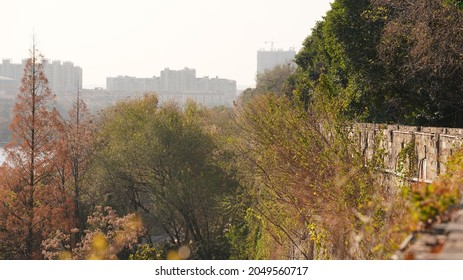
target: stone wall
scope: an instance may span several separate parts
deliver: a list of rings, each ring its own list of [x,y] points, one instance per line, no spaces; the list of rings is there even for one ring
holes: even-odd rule
[[[446,171],[446,163],[448,159],[463,143],[463,129],[453,128],[425,127],[360,123],[356,125],[354,129],[354,139],[359,143],[362,152],[366,160],[370,160],[375,155],[382,158],[384,165],[384,172],[396,177],[401,177],[406,170],[410,171],[411,179],[414,181],[431,182]]]

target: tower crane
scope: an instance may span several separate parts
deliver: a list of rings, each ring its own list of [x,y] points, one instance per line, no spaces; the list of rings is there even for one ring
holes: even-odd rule
[[[274,49],[274,41],[265,41],[265,45],[266,44],[270,43],[271,45],[271,51],[275,50]]]

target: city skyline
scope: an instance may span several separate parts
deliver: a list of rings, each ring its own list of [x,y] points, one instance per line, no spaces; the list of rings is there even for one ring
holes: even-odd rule
[[[148,77],[153,73],[157,73],[167,66],[177,70],[187,66],[201,70],[197,76],[205,76],[209,73],[235,80],[240,85],[253,85],[255,81],[256,67],[256,51],[262,48],[270,48],[271,42],[278,48],[299,50],[304,40],[310,33],[316,21],[320,21],[330,7],[329,0],[318,1],[294,0],[284,1],[221,1],[209,0],[187,1],[183,0],[165,1],[133,0],[128,5],[126,1],[109,1],[7,0],[2,2],[2,11],[0,37],[3,42],[0,46],[0,59],[7,58],[17,61],[28,56],[32,41],[32,36],[35,32],[37,46],[44,56],[65,61],[72,61],[85,71],[83,88],[103,87],[105,83],[105,77],[123,74],[140,77]]]
[[[202,92],[224,94],[236,96],[237,90],[236,81],[221,77],[216,76],[214,77],[204,76],[200,77],[196,75],[196,69],[187,67],[177,70],[166,67],[160,72],[159,76],[154,75],[151,77],[139,77],[124,75],[119,75],[115,77],[106,77],[106,90],[111,91],[124,91],[147,92],[153,91],[160,94],[169,92],[197,93]]]
[[[63,61],[44,58],[44,70],[48,80],[49,86],[53,93],[60,95],[70,93],[76,93],[78,89],[82,89],[83,73],[82,68],[70,61]],[[24,58],[19,62],[12,61],[11,59],[2,59],[0,62],[0,76],[12,79],[17,85],[18,91],[24,73],[24,69],[27,59]],[[15,94],[17,94],[16,90]]]
[[[47,58],[43,58],[45,63],[44,68],[49,84],[51,90],[56,94],[75,93],[77,89],[77,85],[81,89],[85,88],[82,85],[82,81],[85,81],[84,71],[80,66],[76,65],[71,61],[64,61]],[[0,77],[7,78],[19,84],[22,78],[25,64],[28,58],[24,58],[19,61],[14,61],[9,58],[5,58],[0,61]],[[160,76],[150,75],[147,77],[139,77],[122,74],[113,77],[107,76],[105,78],[105,84],[95,88],[102,88],[110,90],[115,90],[108,86],[108,80],[119,78],[133,78],[142,80],[147,79],[149,80],[154,78],[161,79],[164,73],[169,72],[182,72],[186,70],[193,71],[194,79],[209,79],[209,75],[201,76],[196,77],[196,69],[188,67],[184,67],[179,70],[173,70],[168,67],[164,67],[164,69],[160,71]],[[154,87],[147,90],[150,91],[155,90],[160,91],[165,91],[169,89]],[[231,80],[220,76],[220,80],[229,80],[234,82],[236,87],[236,80]],[[211,75],[212,79],[219,79],[219,75]]]

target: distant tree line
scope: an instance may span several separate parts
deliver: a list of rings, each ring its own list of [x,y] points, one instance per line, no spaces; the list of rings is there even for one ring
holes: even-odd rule
[[[0,145],[1,145],[9,141],[10,133],[8,127],[12,119],[12,107],[14,106],[14,102],[11,100],[1,99],[0,102]]]

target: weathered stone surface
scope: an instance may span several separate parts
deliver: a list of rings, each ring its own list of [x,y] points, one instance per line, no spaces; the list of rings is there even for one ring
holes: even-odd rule
[[[383,158],[384,164],[384,171],[395,177],[402,177],[404,172],[409,171],[413,181],[431,182],[436,179],[439,175],[445,173],[447,160],[463,143],[463,129],[455,128],[425,127],[393,125],[359,123],[353,129],[353,135],[360,146],[363,154],[367,160],[372,159],[375,153]],[[407,147],[413,150],[413,153],[404,154]]]

